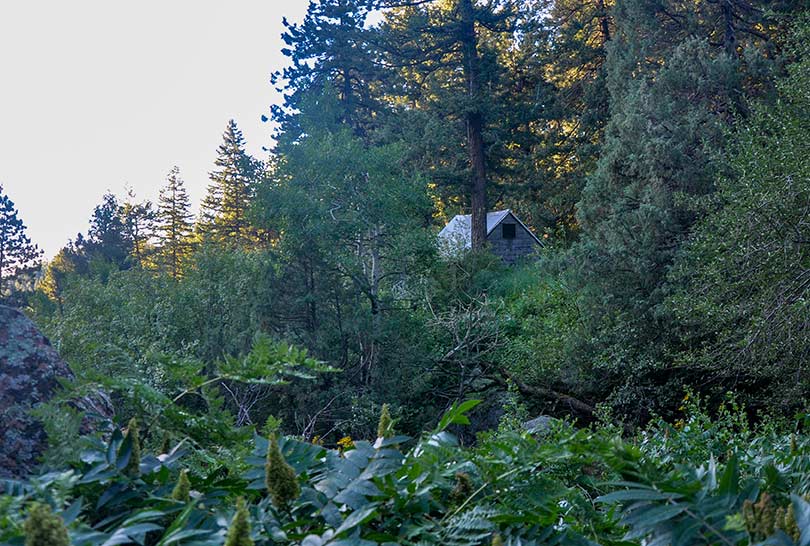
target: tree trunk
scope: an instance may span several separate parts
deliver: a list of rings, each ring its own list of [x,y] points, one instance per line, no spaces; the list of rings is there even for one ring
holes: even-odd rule
[[[371,246],[369,254],[371,259],[370,268],[370,281],[368,294],[371,310],[371,329],[366,361],[365,381],[368,385],[372,376],[372,371],[377,365],[379,358],[378,341],[380,337],[381,327],[381,321],[379,293],[380,281],[382,275],[380,249],[379,251],[381,235],[379,226],[375,226],[371,229],[370,236],[370,242]]]
[[[306,298],[307,302],[307,326],[311,334],[314,335],[318,326],[318,322],[317,311],[314,294],[315,288],[314,267],[310,258],[304,262],[305,276],[307,294]]]
[[[736,37],[734,23],[734,10],[732,4],[732,0],[721,0],[721,7],[724,24],[724,41],[723,39],[724,48],[728,55],[732,57],[736,56]]]
[[[473,250],[482,249],[486,242],[487,233],[486,216],[487,212],[486,175],[483,136],[483,115],[480,109],[481,98],[480,93],[480,64],[477,46],[473,0],[459,0],[460,24],[465,76],[469,101],[468,111],[466,117],[468,150],[472,175],[470,187],[471,193],[471,241]]]

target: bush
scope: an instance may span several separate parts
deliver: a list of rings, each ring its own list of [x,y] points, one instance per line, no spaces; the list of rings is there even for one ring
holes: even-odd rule
[[[772,544],[790,545],[810,539],[810,505],[803,498],[810,490],[810,437],[803,433],[779,434],[772,429],[753,431],[744,424],[740,412],[730,406],[712,420],[693,402],[683,424],[654,423],[636,440],[621,440],[612,428],[579,429],[559,421],[541,439],[510,430],[484,436],[474,448],[461,447],[448,429],[470,423],[467,415],[477,404],[476,400],[453,406],[435,429],[415,442],[401,436],[348,443],[335,450],[283,436],[274,441],[255,435],[251,454],[242,461],[246,471],[239,476],[214,476],[195,482],[194,493],[178,466],[187,452],[181,445],[159,456],[143,451],[138,477],[126,473],[132,445],[118,429],[107,443],[87,451],[67,469],[4,485],[5,493],[0,499],[0,543],[19,542],[27,535],[26,506],[32,501],[51,508],[35,508],[39,512],[53,511],[48,522],[63,521],[75,546],[109,543],[172,544],[426,544],[600,544],[605,545],[664,544],[744,545],[768,538]],[[267,461],[285,461],[300,493],[286,495],[284,504],[266,495]],[[731,434],[741,434],[742,441],[734,441]],[[185,502],[191,492],[194,503]]]

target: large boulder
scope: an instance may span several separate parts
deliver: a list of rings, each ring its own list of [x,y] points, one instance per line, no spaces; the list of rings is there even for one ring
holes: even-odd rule
[[[72,372],[34,323],[18,310],[0,304],[0,477],[9,478],[23,477],[35,469],[39,457],[46,447],[47,438],[41,424],[31,416],[29,410],[38,404],[49,400],[60,387],[58,378],[73,378]],[[112,407],[106,395],[99,394],[73,401],[75,406],[96,416],[111,418]],[[83,427],[90,425],[87,419]]]

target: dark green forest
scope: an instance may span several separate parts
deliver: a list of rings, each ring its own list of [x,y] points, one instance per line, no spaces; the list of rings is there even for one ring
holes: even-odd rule
[[[0,299],[31,316],[74,372],[55,398],[34,407],[49,442],[33,476],[0,484],[0,542],[33,546],[142,544],[461,545],[675,545],[810,544],[810,179],[810,4],[797,0],[312,0],[303,22],[285,22],[286,66],[270,78],[285,98],[264,115],[273,145],[263,157],[251,157],[237,123],[228,122],[198,214],[177,167],[170,171],[156,203],[107,193],[88,214],[90,228],[45,262],[8,196],[0,189]],[[510,208],[544,244],[516,265],[504,264],[487,244],[486,212]],[[109,394],[116,416],[95,434],[87,434],[74,401],[90,391]],[[436,234],[457,214],[470,214],[470,251],[447,255]]]

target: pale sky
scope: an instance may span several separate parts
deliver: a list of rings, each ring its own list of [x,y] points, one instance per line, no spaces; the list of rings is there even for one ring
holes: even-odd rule
[[[77,232],[86,232],[91,211],[108,189],[120,197],[131,186],[139,197],[155,200],[171,166],[178,165],[195,205],[203,196],[225,125],[230,118],[235,119],[245,135],[250,153],[263,158],[262,146],[268,145],[271,128],[259,119],[279,97],[269,82],[270,74],[288,61],[280,54],[283,15],[293,22],[302,20],[308,0],[0,0],[0,184],[16,205],[32,239],[51,257]]]

